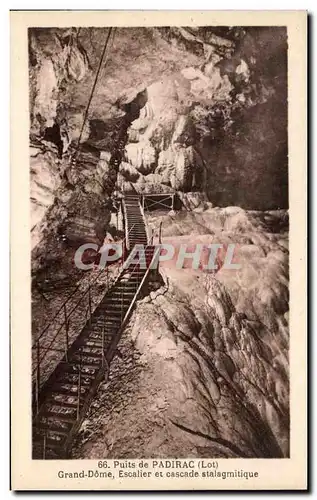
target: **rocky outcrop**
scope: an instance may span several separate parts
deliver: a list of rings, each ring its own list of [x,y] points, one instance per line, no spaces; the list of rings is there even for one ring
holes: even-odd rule
[[[31,90],[30,94],[31,108],[31,132],[40,135],[44,133],[46,128],[53,126],[55,122],[59,123],[63,119],[65,119],[65,111],[61,105],[62,97],[62,93],[65,92],[65,86],[70,86],[74,82],[81,82],[89,69],[89,62],[86,52],[79,42],[78,35],[78,29],[60,29],[35,28],[30,30],[29,35],[29,51]]]
[[[55,194],[61,182],[60,169],[53,152],[45,151],[38,147],[30,147],[30,162],[31,184],[31,189],[30,193],[32,206],[31,213],[32,218],[31,221],[32,230],[41,219],[42,219],[43,215],[49,207],[53,205],[55,198]]]
[[[120,343],[117,357],[112,366],[109,380],[101,388],[93,408],[84,423],[74,454],[76,458],[114,457],[131,458],[137,454],[146,457],[207,457],[224,458],[289,457],[288,321],[287,250],[287,212],[246,212],[236,207],[225,209],[213,209],[168,215],[159,218],[151,217],[151,223],[158,224],[163,220],[163,240],[172,239],[174,244],[203,242],[226,243],[235,241],[238,245],[237,258],[242,265],[241,270],[226,270],[219,259],[219,269],[208,273],[188,267],[181,269],[161,264],[161,272],[164,282],[154,287],[144,299],[139,301],[131,323]]]
[[[126,159],[144,175],[144,182],[152,184],[154,178],[148,176],[153,173],[161,175],[162,179],[156,178],[156,183],[171,186],[174,190],[189,191],[201,187],[203,180],[203,161],[201,156],[192,145],[194,141],[194,130],[188,113],[197,101],[211,104],[220,101],[230,101],[230,93],[232,86],[226,77],[221,77],[219,68],[215,67],[214,62],[209,62],[203,72],[192,67],[186,68],[179,74],[175,74],[151,85],[147,90],[147,102],[140,112],[139,118],[132,122],[128,135],[129,141],[126,147]],[[162,186],[156,188],[159,192],[165,190]]]
[[[277,208],[287,206],[287,185],[286,88],[286,37],[283,28],[234,29],[228,28],[160,28],[116,29],[109,50],[107,69],[101,73],[85,126],[82,131],[84,113],[108,30],[95,28],[67,29],[30,29],[29,44],[31,139],[37,148],[39,141],[57,158],[43,159],[43,166],[32,166],[31,181],[33,187],[40,185],[37,173],[43,170],[50,193],[33,189],[34,224],[38,224],[52,205],[58,188],[81,184],[84,191],[110,196],[118,181],[129,190],[143,192],[162,192],[172,190],[183,192],[202,191],[214,205],[236,204],[248,208]],[[69,152],[71,156],[80,141],[84,150],[91,147],[97,157],[102,150],[111,156],[106,160],[84,166],[84,158],[77,167],[64,158]],[[65,165],[60,169],[58,161]]]
[[[126,155],[128,162],[142,174],[148,174],[152,172],[154,168],[155,164],[155,151],[149,142],[142,142],[138,143],[131,143],[126,146]]]

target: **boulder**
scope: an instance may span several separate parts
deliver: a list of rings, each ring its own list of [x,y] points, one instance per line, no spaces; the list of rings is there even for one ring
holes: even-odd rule
[[[33,147],[32,150],[32,155],[30,159],[31,187],[30,197],[31,195],[31,226],[33,227],[41,221],[49,207],[53,205],[55,198],[55,193],[61,183],[61,178],[59,166],[54,157],[54,154],[50,152],[44,152],[40,149]],[[37,151],[36,156],[34,153]]]
[[[154,171],[156,155],[155,150],[152,145],[148,142],[139,142],[137,143],[130,143],[125,147],[127,160],[132,165],[140,172],[144,174],[148,174]]]
[[[120,166],[120,167],[119,171],[126,181],[137,182],[140,176],[140,174],[136,168],[132,165],[126,162],[122,162]]]

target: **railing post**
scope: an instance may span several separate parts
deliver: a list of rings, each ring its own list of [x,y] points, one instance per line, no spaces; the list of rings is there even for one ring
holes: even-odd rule
[[[43,458],[45,461],[46,457],[46,431],[44,431],[43,440]]]
[[[104,343],[105,331],[105,320],[103,321],[102,336],[102,366],[104,369],[105,355]]]
[[[39,412],[39,401],[40,383],[40,347],[39,340],[37,340],[37,350],[36,348],[37,354],[37,365],[36,384],[36,403],[37,415]]]
[[[91,293],[91,285],[89,284],[88,294],[89,306],[89,321],[91,325],[92,308]]]
[[[123,291],[125,290],[126,286],[126,285],[124,282],[124,286],[125,287],[121,288],[121,322],[122,324],[123,316],[123,301],[124,295]]]
[[[69,324],[67,316],[67,313],[66,304],[64,304],[64,309],[65,327],[65,357],[66,361],[68,361],[68,357],[69,339],[69,333],[68,328],[69,330]]]
[[[80,406],[81,388],[81,375],[82,357],[82,349],[80,349],[79,359],[78,378],[78,392],[77,411],[77,420],[79,420],[80,416]]]
[[[160,221],[159,232],[159,244],[163,243],[162,242],[161,239],[162,225],[162,220]]]

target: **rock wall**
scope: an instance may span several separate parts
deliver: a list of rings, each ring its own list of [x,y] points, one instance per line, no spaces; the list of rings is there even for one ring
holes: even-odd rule
[[[29,29],[30,109],[30,130],[32,147],[42,150],[40,155],[33,149],[31,160],[32,222],[35,232],[33,246],[39,243],[39,225],[54,204],[57,190],[79,185],[84,176],[84,190],[109,197],[117,185],[141,192],[160,192],[172,190],[183,192],[203,192],[214,205],[224,206],[232,204],[248,208],[267,209],[287,207],[287,66],[286,62],[287,46],[286,31],[282,28],[118,28],[111,33],[107,55],[107,63],[100,76],[81,137],[81,148],[91,150],[98,160],[101,151],[110,156],[107,176],[103,173],[102,178],[88,167],[91,183],[84,173],[83,161],[72,164],[71,157],[77,147],[86,107],[108,31],[102,28]]]
[[[268,458],[289,457],[288,289],[287,212],[247,212],[237,207],[230,207],[225,209],[211,208],[163,217],[163,241],[173,241],[175,245],[183,243],[237,243],[237,260],[242,266],[240,270],[226,270],[218,259],[219,269],[208,273],[188,267],[176,270],[175,265],[160,265],[164,283],[152,283],[150,293],[140,301],[119,345],[117,356],[111,366],[110,377],[101,387],[93,406],[82,427],[74,452],[74,458],[132,458],[136,456],[148,457]],[[151,217],[151,224],[159,225],[161,218]]]
[[[77,152],[85,111],[108,30],[103,28],[59,29],[30,29],[29,35],[32,238],[34,267],[44,266],[48,277],[58,270],[72,275],[74,249],[87,240],[101,244],[111,225],[111,197],[115,189],[155,192],[176,191],[185,211],[163,215],[163,238],[172,240],[176,246],[190,238],[190,244],[236,243],[243,266],[239,273],[225,270],[222,265],[213,273],[162,266],[163,283],[152,283],[151,293],[140,302],[123,337],[108,380],[102,387],[82,430],[74,455],[86,458],[152,456],[274,457],[289,456],[288,371],[288,296],[287,211],[273,209],[287,207],[287,41],[285,28],[176,27],[172,28],[119,28],[112,32],[107,53],[107,64],[103,67]],[[150,222],[156,230],[161,220],[154,217]]]

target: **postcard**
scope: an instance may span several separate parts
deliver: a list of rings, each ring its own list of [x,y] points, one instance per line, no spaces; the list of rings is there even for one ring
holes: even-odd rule
[[[11,11],[11,152],[12,176],[11,247],[11,415],[12,490],[307,490],[306,171],[306,94],[307,12],[299,11],[49,11]]]

